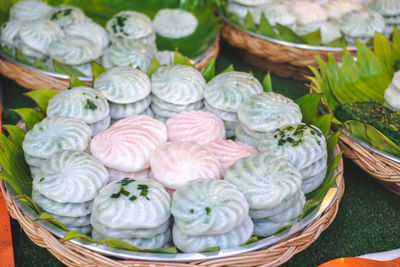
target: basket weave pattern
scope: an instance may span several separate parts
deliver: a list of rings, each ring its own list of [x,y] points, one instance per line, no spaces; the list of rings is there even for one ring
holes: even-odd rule
[[[339,171],[339,177],[342,181],[341,185],[335,197],[329,207],[315,220],[304,229],[288,239],[266,248],[226,258],[191,262],[164,262],[133,260],[120,260],[107,257],[95,252],[81,247],[70,242],[63,243],[52,234],[33,220],[20,209],[4,187],[2,182],[0,186],[7,204],[7,208],[11,216],[19,222],[26,235],[37,245],[45,248],[59,260],[67,266],[116,266],[120,267],[135,266],[152,266],[156,267],[161,266],[175,266],[179,267],[200,266],[211,266],[215,267],[224,266],[277,266],[286,262],[296,254],[309,247],[333,221],[336,216],[339,206],[340,201],[344,192],[343,167],[343,160],[340,161],[337,168]]]
[[[362,169],[375,178],[382,184],[392,192],[400,195],[400,164],[382,156],[364,147],[355,141],[343,134],[341,134],[340,137],[339,144],[341,148],[344,152],[344,155],[352,160]]]
[[[57,91],[61,91],[67,89],[69,86],[69,80],[52,77],[36,71],[34,70],[28,69],[10,62],[3,58],[0,58],[0,73],[6,77],[13,80],[21,86],[29,90],[50,89]],[[211,47],[206,50],[204,57],[193,65],[199,70],[203,70],[207,65],[212,58],[216,58],[219,52],[220,47],[219,44],[219,37],[217,37],[215,44]]]

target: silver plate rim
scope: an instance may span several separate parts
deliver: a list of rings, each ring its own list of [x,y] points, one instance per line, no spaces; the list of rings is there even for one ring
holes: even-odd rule
[[[252,32],[241,27],[237,25],[231,21],[225,16],[224,16],[218,12],[220,17],[224,20],[224,22],[238,30],[239,30],[246,33],[247,34],[260,39],[274,43],[287,46],[306,50],[310,50],[326,52],[343,52],[346,50],[352,52],[356,52],[357,48],[354,46],[349,46],[345,48],[335,47],[318,46],[314,46],[306,44],[298,44],[286,41],[276,39],[265,36]]]
[[[67,241],[74,244],[107,256],[110,256],[123,259],[170,262],[187,262],[223,258],[238,255],[274,245],[292,236],[302,230],[322,215],[332,204],[343,183],[343,177],[339,176],[335,181],[335,183],[330,189],[319,206],[299,222],[292,226],[289,230],[279,234],[265,238],[253,243],[243,246],[237,247],[230,249],[224,249],[216,252],[196,253],[182,253],[174,254],[154,253],[130,251],[110,248],[104,245],[98,245],[79,239]],[[16,199],[16,193],[7,182],[3,181],[6,189],[20,209],[32,219],[35,220],[37,215],[25,204]],[[35,221],[58,238],[63,238],[66,232],[45,221]],[[341,171],[336,169],[333,175],[333,177]]]

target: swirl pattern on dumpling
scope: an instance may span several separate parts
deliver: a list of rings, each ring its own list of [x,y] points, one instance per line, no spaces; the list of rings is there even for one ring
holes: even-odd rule
[[[400,1],[398,0],[373,0],[370,5],[370,8],[382,15],[385,16],[396,16],[400,14]]]
[[[138,12],[132,11],[123,11],[113,16],[107,23],[106,26],[107,31],[115,38],[119,37],[131,39],[136,39],[145,37],[154,32],[152,22],[149,17],[144,14]]]
[[[240,124],[236,127],[235,132],[236,140],[237,140],[250,145],[254,147],[258,147],[259,141],[259,140],[249,135],[244,131],[243,127]]]
[[[354,38],[373,38],[376,32],[381,33],[384,31],[385,26],[385,22],[383,17],[378,13],[374,11],[366,10],[360,10],[362,11],[353,12],[345,16],[338,20],[337,24],[341,31],[347,36]]]
[[[90,225],[90,215],[85,216],[73,217],[62,216],[49,213],[54,217],[54,218],[60,222],[65,226],[68,228],[69,227],[83,227],[89,225]]]
[[[177,224],[174,224],[173,229],[173,240],[176,247],[185,252],[200,252],[213,247],[218,247],[221,249],[227,249],[231,248],[236,247],[244,243],[250,238],[253,233],[253,223],[249,216],[246,216],[243,222],[238,226],[229,232],[223,234],[217,235],[192,236],[186,235],[181,232]]]
[[[124,241],[132,245],[141,249],[155,249],[164,247],[167,243],[171,241],[171,229],[167,229],[164,233],[158,234],[150,238],[120,238],[120,240]],[[98,240],[110,238],[97,232],[97,231],[93,230],[92,235],[92,237],[96,240]]]
[[[320,172],[312,176],[308,177],[306,177],[303,179],[302,188],[301,190],[305,193],[309,193],[313,191],[319,187],[321,185],[325,178],[327,173],[327,166],[325,166]]]
[[[19,1],[13,5],[10,9],[9,14],[9,19],[12,20],[33,20],[43,18],[45,18],[52,9],[52,7],[45,3],[40,1]]]
[[[110,116],[106,116],[106,118],[100,121],[95,123],[89,124],[88,125],[90,128],[92,132],[92,136],[94,136],[101,132],[102,131],[106,129],[110,126],[111,121],[111,117]]]
[[[169,195],[162,185],[152,180],[141,180],[137,181],[132,179],[125,179],[119,182],[112,182],[103,188],[95,199],[93,205],[91,220],[92,223],[98,222],[112,229],[149,229],[158,227],[165,223],[170,217],[170,204],[171,200]]]
[[[153,133],[142,127],[138,126],[120,126],[122,127],[113,126],[110,128],[101,132],[94,137],[90,145],[90,150],[92,155],[103,163],[106,167],[128,172],[134,172],[146,169],[149,165],[150,154],[160,143],[159,138],[153,135]]]
[[[305,25],[308,24],[321,22],[327,20],[327,14],[325,10],[317,3],[316,3],[309,1],[294,1],[290,4],[292,4],[293,10],[295,14],[298,25],[299,24]]]
[[[209,105],[216,109],[231,112],[237,112],[238,109],[243,100],[252,95],[257,94],[263,92],[262,86],[258,80],[249,74],[244,72],[239,72],[233,71],[220,74],[214,77],[207,85],[204,92],[204,97]]]
[[[30,155],[26,153],[24,153],[24,156],[26,163],[32,167],[35,167],[40,168],[40,167],[47,159],[35,157]]]
[[[0,30],[1,36],[1,44],[2,46],[6,45],[11,48],[13,48],[16,44],[16,39],[18,38],[18,34],[20,27],[24,22],[19,20],[11,20],[1,25],[1,32]]]
[[[77,217],[86,216],[90,214],[92,209],[93,201],[90,201],[82,203],[63,203],[57,202],[48,198],[39,193],[37,190],[33,189],[32,192],[32,200],[41,207],[45,211],[56,215],[63,216],[67,214],[72,217]]]
[[[241,142],[237,142],[230,140],[219,140],[208,143],[206,146],[218,159],[221,167],[221,173],[225,173],[226,169],[235,163],[238,159],[256,154],[257,150],[253,147],[247,144]]]
[[[225,139],[225,129],[224,125],[222,121],[218,116],[213,113],[205,111],[197,110],[193,110],[191,111],[185,111],[178,114],[174,116],[167,120],[166,125],[168,133],[168,139],[172,142],[190,142],[195,143],[200,145],[204,145],[212,141]]]
[[[109,102],[110,112],[110,116],[114,119],[122,119],[130,116],[139,114],[143,112],[147,109],[148,109],[151,103],[151,96],[149,95],[143,99],[138,101],[134,103],[126,104],[119,104],[111,102]]]
[[[126,104],[135,102],[143,99],[150,94],[151,90],[151,84],[150,80],[146,74],[136,69],[128,67],[116,67],[111,69],[110,69],[100,75],[94,82],[94,89],[98,91],[106,97],[109,101],[120,104]]]
[[[50,99],[47,109],[47,113],[48,117],[53,117],[57,116],[66,117],[71,117],[85,122],[89,124],[98,122],[106,118],[109,114],[109,107],[106,98],[96,91],[89,87],[79,86],[61,92]]]
[[[361,9],[363,8],[362,4],[353,0],[328,0],[323,6],[326,12],[329,19],[337,20],[338,19],[344,15]]]
[[[278,207],[285,199],[289,198],[295,194],[300,190],[302,179],[301,174],[285,158],[272,155],[267,153],[263,153],[240,159],[234,164],[228,168],[225,174],[224,179],[234,184],[245,196],[251,209],[272,209]]]
[[[244,126],[253,131],[264,132],[272,131],[278,128],[284,127],[290,124],[296,124],[301,122],[302,116],[299,106],[292,100],[282,95],[271,92],[265,92],[249,97],[243,101],[239,108],[238,113],[239,120]]]
[[[262,139],[261,138],[258,149],[262,152],[267,152],[273,155],[285,157],[297,170],[303,169],[311,165],[327,154],[325,138],[322,133],[317,127],[307,125],[302,123],[295,125],[290,125],[272,132],[266,133]]]
[[[123,119],[119,120],[114,123],[112,127],[131,126],[138,126],[143,128],[150,132],[153,136],[156,136],[160,144],[167,141],[167,129],[165,125],[161,122],[148,116],[144,115],[134,115]]]
[[[50,56],[59,61],[65,64],[72,65],[78,65],[86,63],[94,60],[100,57],[102,53],[101,47],[88,39],[78,36],[66,36],[66,37],[57,41],[52,42],[49,47],[49,52]]]
[[[168,110],[163,109],[156,105],[157,104],[152,103],[151,106],[152,111],[157,115],[160,116],[167,118],[169,118],[178,114],[179,112]]]
[[[179,9],[163,9],[158,11],[153,21],[154,27],[155,32],[161,36],[168,38],[176,39],[185,37],[192,34],[196,30],[198,23],[197,19],[192,13]]]
[[[42,53],[47,54],[50,46],[52,42],[56,41],[60,38],[64,37],[64,33],[58,25],[51,21],[43,19],[37,19],[39,20],[28,21],[24,22],[21,26],[19,32],[19,36],[24,43],[31,48],[36,50]]]
[[[169,188],[176,190],[188,182],[199,178],[208,179],[216,179],[220,178],[220,169],[218,161],[213,154],[201,146],[196,144],[185,142],[181,142],[179,143],[165,143],[156,148],[151,155],[150,159],[151,171],[154,178],[159,182]]]
[[[95,23],[91,21],[83,21],[81,22],[72,24],[65,28],[64,31],[67,35],[72,36],[77,36],[84,37],[88,39],[99,46],[103,49],[104,49],[109,46],[110,40],[107,33],[105,29],[98,24]]]
[[[203,98],[203,93],[206,83],[201,73],[193,67],[182,65],[161,66],[152,76],[152,93],[162,100],[174,104],[181,105],[185,105],[197,102]]]
[[[279,2],[275,3],[271,3],[262,7],[263,14],[264,14],[271,26],[276,26],[277,23],[290,27],[294,26],[296,22],[296,19],[295,14],[291,6],[285,3]]]
[[[79,151],[60,151],[53,154],[51,158],[42,164],[39,175],[35,176],[33,180],[33,187],[46,197],[61,203],[80,203],[89,201],[95,198],[101,188],[106,185],[109,179],[108,173],[104,166],[90,154]]]
[[[107,168],[109,175],[110,181],[119,181],[125,178],[138,179],[138,180],[145,179],[149,179],[150,172],[150,168],[142,170],[143,171],[133,172],[124,172],[117,170],[109,168]]]
[[[276,232],[284,227],[287,227],[296,223],[297,222],[297,218],[289,221],[283,222],[275,222],[267,221],[263,220],[259,221],[254,220],[254,235],[265,237],[275,234]]]
[[[205,110],[206,110],[213,113],[217,115],[223,120],[231,122],[237,122],[239,121],[236,112],[230,112],[213,108],[211,105],[209,105],[207,101],[204,101]]]
[[[183,111],[194,110],[202,109],[203,105],[202,101],[198,101],[187,105],[182,105],[172,104],[168,102],[162,100],[156,96],[154,95],[152,95],[152,105],[155,105],[161,109],[169,111],[177,112],[178,113]]]
[[[335,24],[328,22],[324,22],[320,27],[321,39],[321,43],[323,44],[327,44],[336,40],[341,37],[342,37],[342,34],[340,30]]]
[[[53,21],[59,25],[63,29],[68,26],[72,24],[83,22],[83,21],[88,20],[82,10],[78,8],[70,6],[64,5],[59,5],[58,7],[54,8],[50,14],[49,13],[49,18],[52,22]]]
[[[243,194],[232,184],[223,180],[215,179],[199,179],[183,186],[174,192],[171,205],[171,211],[174,217],[174,223],[178,226],[180,231],[185,234],[191,236],[196,236],[222,234],[232,230],[242,223],[244,218],[248,216],[249,206]]]
[[[304,168],[298,170],[302,174],[303,180],[307,178],[315,175],[321,172],[327,165],[327,152],[326,154],[312,164]]]
[[[28,131],[23,142],[23,148],[26,153],[32,156],[45,159],[49,157],[56,152],[62,150],[71,150],[82,151],[86,150],[90,141],[91,131],[89,127],[83,122],[72,118],[62,117],[47,117],[35,125],[32,130]]]
[[[140,68],[141,71],[146,72],[152,63],[153,57],[153,52],[151,47],[140,42],[131,43],[120,39],[113,41],[112,45],[105,51],[102,58],[102,62],[105,68],[110,68],[116,66],[131,66],[134,68]]]

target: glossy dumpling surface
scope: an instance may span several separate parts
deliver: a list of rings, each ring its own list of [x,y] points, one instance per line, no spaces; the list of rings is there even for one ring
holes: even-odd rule
[[[106,28],[110,35],[114,37],[114,38],[119,37],[123,38],[136,39],[145,37],[149,35],[153,32],[153,27],[152,22],[149,17],[144,14],[138,12],[132,11],[122,11],[111,18],[107,23]]]
[[[269,23],[273,26],[274,26],[278,23],[282,25],[289,26],[289,27],[295,25],[296,21],[295,13],[294,12],[291,6],[285,3],[279,2],[275,3],[273,3],[266,5],[262,8],[262,10]]]
[[[124,172],[109,168],[107,168],[107,169],[109,173],[110,181],[119,181],[125,179],[123,178],[139,179],[137,180],[144,179],[149,179],[150,171],[150,169],[149,168],[141,171],[135,172]]]
[[[232,184],[223,180],[215,179],[199,179],[185,185],[174,192],[171,207],[171,211],[174,217],[174,221],[177,225],[182,233],[191,236],[196,236],[222,234],[231,231],[242,223],[244,218],[248,216],[249,206],[243,194]]]
[[[250,238],[253,233],[253,223],[249,216],[246,216],[243,222],[238,226],[232,230],[226,233],[218,235],[191,236],[185,234],[181,232],[177,224],[174,224],[173,229],[173,240],[175,245],[181,250],[185,252],[200,252],[209,248],[218,247],[221,249],[227,249],[239,246],[244,243]]]
[[[262,152],[267,152],[274,155],[285,157],[295,168],[299,170],[308,167],[327,154],[325,137],[317,127],[304,124],[298,124],[296,125],[290,125],[284,128],[268,133],[260,140],[259,149]]]
[[[353,0],[328,0],[323,6],[323,7],[326,11],[329,19],[334,19],[332,20],[338,19],[344,15],[348,13],[353,12],[359,10],[363,8],[362,4]]]
[[[383,17],[379,13],[372,11],[364,10],[360,10],[362,11],[353,12],[343,17],[338,21],[338,25],[341,31],[346,35],[353,38],[366,38],[364,37],[372,38],[376,32],[382,33],[385,26],[385,22]]]
[[[84,152],[78,151],[61,151],[52,155],[51,158],[42,164],[39,175],[34,177],[33,183],[33,187],[43,195],[48,198],[58,202],[65,203],[69,202],[74,203],[81,203],[94,199],[98,192],[98,190],[105,186],[109,178],[107,170],[105,168],[100,162],[90,155]]]
[[[91,21],[86,20],[81,22],[72,24],[65,28],[64,30],[67,35],[74,36],[78,36],[83,37],[88,39],[97,45],[104,49],[109,46],[110,40],[110,39],[105,29],[99,25]]]
[[[203,105],[202,101],[198,101],[191,104],[186,105],[182,105],[172,104],[168,102],[162,100],[156,96],[154,95],[152,95],[152,106],[156,106],[160,109],[166,110],[167,111],[171,111],[179,113],[179,112],[191,110],[197,110],[202,108],[204,106]]]
[[[93,206],[91,219],[92,223],[98,222],[113,229],[146,229],[158,227],[168,221],[170,214],[170,197],[161,184],[151,180],[141,180],[125,179],[119,182],[112,182],[102,189],[94,201]]]
[[[265,92],[260,94],[254,95],[246,99],[240,106],[238,113],[239,119],[244,126],[253,131],[265,132],[272,131],[278,128],[284,127],[290,124],[301,123],[302,115],[299,106],[292,100],[282,95],[271,92]]]
[[[136,69],[128,67],[117,67],[110,69],[103,73],[95,80],[94,85],[94,89],[98,91],[106,97],[109,101],[120,104],[126,104],[135,102],[143,99],[150,94],[151,88],[151,84],[150,80],[146,74]]]
[[[155,32],[164,37],[176,39],[181,38],[187,36],[191,34],[196,30],[198,23],[197,19],[192,13],[179,9],[161,9],[156,15],[153,22],[154,26]]]
[[[71,150],[82,151],[86,150],[90,141],[91,131],[89,127],[84,122],[72,118],[62,117],[47,117],[35,125],[32,130],[28,131],[23,142],[23,148],[26,153],[32,156],[40,158],[48,158],[57,151],[64,150]]]
[[[225,128],[223,123],[221,119],[216,115],[212,113],[206,111],[196,110],[190,111],[185,111],[178,114],[174,116],[167,120],[166,124],[168,133],[168,137],[171,142],[190,142],[198,144],[203,145],[215,140],[221,140],[225,138]]]
[[[89,123],[96,123],[106,118],[109,114],[109,107],[106,98],[96,91],[89,87],[79,86],[61,92],[50,99],[47,109],[47,113],[48,117],[62,116],[63,117],[71,117]]]
[[[153,177],[163,185],[171,189],[177,189],[188,182],[199,178],[208,179],[216,179],[220,178],[220,168],[217,158],[210,152],[201,146],[196,144],[185,142],[178,143],[164,143],[155,149],[150,158],[150,163]]]
[[[90,128],[92,132],[92,136],[94,136],[101,132],[102,131],[106,129],[110,126],[111,121],[111,117],[110,116],[106,116],[106,118],[95,123],[89,124],[88,125]]]
[[[84,15],[83,11],[78,8],[70,6],[64,5],[59,5],[59,6],[53,9],[48,18],[58,24],[61,28],[64,28],[72,24],[78,23],[82,22],[86,20],[85,13]]]
[[[18,34],[20,27],[24,22],[20,20],[11,20],[3,23],[0,30],[1,36],[1,44],[2,46],[6,45],[11,48],[13,48],[16,44],[16,39],[18,38]]]
[[[275,208],[281,204],[286,199],[292,196],[300,190],[302,179],[301,174],[284,158],[271,155],[267,153],[263,153],[240,159],[230,167],[229,167],[225,174],[224,179],[234,184],[245,196],[251,209],[270,209]]]
[[[94,137],[90,145],[90,150],[92,154],[103,163],[106,167],[115,169],[126,172],[134,172],[143,170],[149,167],[149,162],[150,154],[160,143],[157,137],[152,134],[151,132],[140,126],[124,126],[118,127],[114,126],[101,132]]]
[[[317,3],[315,3],[311,1],[304,1],[300,0],[302,1],[293,1],[292,6],[296,16],[297,23],[300,24],[307,25],[305,24],[316,23],[327,20],[327,14],[325,10]]]
[[[237,122],[239,121],[236,112],[232,112],[216,109],[211,106],[207,101],[204,101],[204,105],[206,110],[213,113],[217,115],[223,120],[231,122]]]
[[[122,119],[133,115],[140,114],[146,110],[147,109],[148,109],[151,103],[151,96],[149,95],[143,99],[133,103],[127,104],[116,104],[118,103],[109,102],[110,112],[110,116],[114,119]]]
[[[43,18],[45,18],[52,9],[52,7],[45,3],[40,1],[19,1],[13,5],[10,9],[9,18],[11,20],[33,20]]]
[[[150,132],[153,136],[157,137],[159,143],[162,143],[167,141],[167,129],[165,125],[161,122],[148,116],[144,115],[134,115],[124,119],[116,121],[113,125],[113,127],[130,126],[138,126],[143,128]]]
[[[398,0],[373,0],[370,5],[371,9],[375,10],[375,11],[384,16],[395,16],[400,14],[400,1]]]
[[[204,92],[204,97],[209,105],[216,109],[231,112],[237,112],[238,109],[243,100],[252,95],[260,93],[263,91],[262,87],[258,80],[249,74],[248,73],[232,71],[220,74],[214,77],[207,85]]]
[[[50,56],[59,61],[65,64],[74,65],[78,65],[82,64],[87,63],[100,57],[102,53],[101,47],[88,39],[78,36],[66,36],[66,37],[57,41],[51,43],[49,47],[49,52]]]
[[[206,146],[218,159],[221,167],[221,173],[225,173],[226,169],[235,163],[238,159],[256,154],[257,150],[253,147],[247,144],[241,142],[237,142],[230,140],[219,140],[208,143]]]
[[[236,127],[235,132],[236,140],[237,140],[250,145],[254,147],[258,147],[259,141],[259,140],[249,135],[244,131],[243,127],[240,124]]]
[[[198,101],[203,98],[203,93],[206,83],[201,73],[191,66],[177,65],[171,65],[169,66],[160,67],[152,76],[152,93],[162,100],[173,104],[184,105],[190,104]]]
[[[19,36],[24,43],[31,48],[43,53],[47,54],[49,49],[50,44],[55,41],[64,36],[64,34],[60,27],[52,21],[44,19],[37,19],[39,20],[27,21],[22,24],[19,30]]]

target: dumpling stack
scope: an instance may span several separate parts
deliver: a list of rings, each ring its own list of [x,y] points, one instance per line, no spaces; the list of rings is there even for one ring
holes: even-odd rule
[[[161,36],[168,38],[177,39],[189,36],[196,30],[198,23],[197,19],[192,13],[179,9],[163,9],[158,11],[153,21],[155,32]]]
[[[233,71],[220,74],[216,76],[209,82],[205,88],[204,95],[205,100],[204,101],[205,109],[218,115],[223,121],[226,127],[227,137],[235,136],[233,132],[239,121],[237,116],[237,112],[241,103],[249,96],[261,93],[263,90],[262,86],[257,79],[247,73]]]
[[[238,116],[240,123],[236,129],[236,136],[238,140],[249,144],[253,146],[257,147],[259,141],[265,133],[270,132],[288,125],[300,123],[302,119],[302,115],[299,106],[290,99],[282,95],[271,92],[266,92],[246,98],[240,106],[238,112]]]
[[[92,237],[97,240],[113,238],[122,240],[142,249],[152,249],[161,248],[168,245],[171,239],[170,218],[170,197],[161,184],[151,180],[143,180],[137,181],[133,179],[126,178],[118,182],[112,182],[102,189],[94,201],[92,213],[90,220],[93,227]]]
[[[171,190],[176,190],[189,182],[200,178],[203,179],[218,179],[221,177],[220,166],[217,158],[209,151],[204,147],[193,143],[183,142],[169,143],[169,142],[161,145],[156,148],[151,155],[150,159],[151,173],[151,178],[156,180],[162,184],[167,188]]]
[[[373,0],[370,5],[371,9],[377,12],[382,15],[385,20],[386,25],[385,26],[384,34],[388,36],[393,32],[393,28],[394,26],[398,28],[399,28],[400,24],[400,1],[398,0]]]
[[[39,170],[33,178],[33,184],[32,199],[45,211],[51,214],[62,223],[70,230],[87,234],[91,232],[90,217],[92,202],[94,198],[98,195],[99,190],[107,184],[108,180],[108,172],[102,164],[92,156],[82,151],[70,151],[62,150],[52,155],[49,159],[43,162]]]
[[[35,125],[32,130],[28,131],[23,142],[23,149],[25,153],[25,159],[29,166],[32,174],[34,176],[39,172],[41,165],[55,153],[62,150],[86,151],[90,142],[91,130],[84,122],[72,118],[62,117],[47,117]]]
[[[172,199],[171,210],[174,217],[173,238],[174,243],[178,248],[184,252],[200,252],[209,248],[218,247],[221,249],[226,249],[236,247],[244,243],[252,236],[253,230],[253,224],[248,214],[249,208],[247,201],[241,192],[233,185],[223,180],[210,180],[200,179],[187,184],[175,192]]]
[[[95,90],[89,87],[81,86],[74,87],[69,90],[62,91],[50,99],[47,109],[47,116],[50,117],[60,116],[65,117],[71,117],[84,122],[89,125],[92,131],[92,136],[107,128],[110,124],[109,106],[106,98]]]
[[[125,118],[134,115],[143,113],[147,114],[151,102],[151,98],[150,94],[151,90],[151,83],[147,75],[140,71],[129,67],[115,67],[110,69],[99,76],[94,83],[94,89],[96,90],[106,97],[109,102],[111,118],[115,120]]]
[[[200,145],[204,145],[212,141],[219,140],[223,140],[225,137],[225,128],[223,123],[221,119],[216,115],[212,113],[206,111],[198,110],[193,110],[191,111],[185,111],[177,114],[173,116],[167,120],[166,125],[168,133],[168,137],[169,141],[174,142],[190,142],[195,143]]]
[[[300,173],[285,158],[265,153],[263,153],[240,159],[227,170],[224,179],[233,184],[243,193],[250,206],[249,214],[254,223],[254,234],[258,236],[268,236],[273,234],[281,228],[286,226],[293,225],[298,219],[302,212],[305,202],[305,198],[304,194],[301,190],[302,178]]]
[[[385,101],[386,106],[387,106],[394,111],[396,111],[400,110],[400,71],[397,71],[394,75],[392,82],[389,86],[385,91],[384,95]]]
[[[126,118],[115,123],[109,128],[101,132],[94,137],[90,145],[91,154],[102,162],[105,166],[113,171],[128,173],[127,177],[133,177],[138,176],[142,177],[147,173],[147,170],[150,165],[150,156],[153,151],[163,143],[167,141],[167,131],[164,124],[150,117],[143,115],[135,115]]]
[[[303,181],[302,184],[302,191],[305,193],[309,193],[318,188],[325,178],[327,170],[327,151],[325,138],[320,130],[316,127],[301,123],[287,126],[268,133],[264,135],[259,144],[259,150],[262,152],[266,152],[272,155],[280,156],[285,158],[301,173]]]
[[[202,101],[206,82],[200,72],[191,66],[179,65],[161,66],[152,76],[152,102],[151,107],[156,116],[156,118],[162,121],[166,121],[170,117],[184,111],[201,109],[203,105]]]

